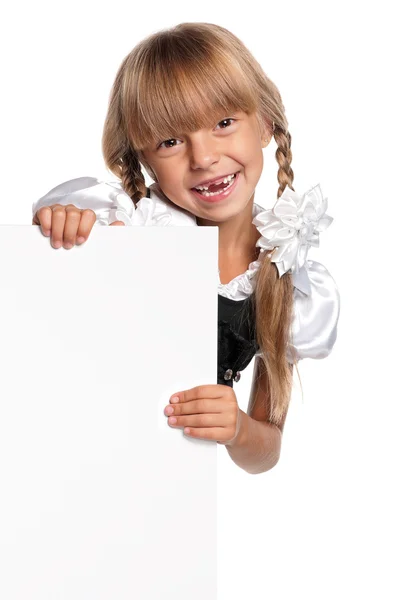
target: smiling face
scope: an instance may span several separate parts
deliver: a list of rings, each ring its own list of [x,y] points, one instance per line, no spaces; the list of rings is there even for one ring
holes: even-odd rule
[[[211,126],[155,143],[141,150],[139,154],[142,163],[155,178],[163,192],[173,203],[202,219],[216,222],[225,221],[240,213],[250,203],[263,168],[263,149],[272,137],[272,133],[266,125],[260,129],[256,113],[248,114],[242,110],[225,115],[220,115],[221,120]],[[239,173],[230,193],[222,199],[212,203],[191,190],[203,182],[235,173]]]

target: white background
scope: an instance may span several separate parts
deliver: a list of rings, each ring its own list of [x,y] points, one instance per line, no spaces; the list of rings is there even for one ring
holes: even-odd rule
[[[219,447],[219,600],[268,597],[273,600],[366,597],[397,598],[398,590],[391,568],[396,562],[395,542],[398,532],[395,507],[397,393],[396,388],[396,257],[397,191],[395,182],[397,126],[396,31],[391,2],[334,2],[232,3],[122,2],[99,4],[82,0],[68,3],[20,3],[2,13],[3,33],[0,41],[2,84],[1,107],[2,223],[31,223],[31,203],[61,181],[84,175],[101,176],[104,172],[100,143],[109,92],[120,62],[138,41],[151,32],[185,21],[207,21],[225,26],[241,38],[276,83],[282,95],[292,137],[294,188],[302,194],[318,182],[329,201],[328,213],[336,220],[320,239],[320,249],[311,249],[309,257],[324,263],[339,285],[342,301],[338,337],[333,353],[325,361],[306,360],[300,364],[304,403],[297,378],[284,434],[281,460],[271,472],[252,477],[234,465],[224,448]],[[254,201],[267,208],[275,204],[277,187],[274,141],[264,150],[264,170]],[[251,381],[251,364],[235,387],[240,407],[246,411]],[[170,573],[178,576],[179,556],[170,556]]]

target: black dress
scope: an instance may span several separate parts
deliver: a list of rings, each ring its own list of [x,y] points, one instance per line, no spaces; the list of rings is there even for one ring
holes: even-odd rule
[[[255,309],[251,296],[243,300],[237,301],[227,298],[218,294],[218,364],[217,383],[233,387],[233,381],[239,381],[240,377],[240,371],[244,370],[249,364],[259,348],[256,338],[255,315]]]

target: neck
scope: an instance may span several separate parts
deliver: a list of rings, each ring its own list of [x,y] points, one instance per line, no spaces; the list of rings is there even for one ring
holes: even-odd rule
[[[244,209],[238,214],[223,222],[216,222],[196,217],[198,226],[212,226],[217,225],[219,228],[219,251],[226,255],[235,256],[243,253],[246,254],[258,250],[255,245],[261,234],[252,223],[253,217],[253,211],[254,193],[250,200]]]

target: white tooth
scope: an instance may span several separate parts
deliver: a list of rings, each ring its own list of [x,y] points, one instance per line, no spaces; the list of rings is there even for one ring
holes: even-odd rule
[[[201,189],[203,193],[201,194],[204,195],[207,197],[214,196],[219,194],[219,192],[207,192],[208,188],[207,188],[203,186],[197,186],[197,189]],[[224,182],[229,184],[228,187],[230,187],[231,183],[231,182],[234,178],[234,175],[231,175],[229,176],[223,180]]]
[[[234,176],[233,174],[226,177],[215,182],[213,183],[216,185],[222,182],[225,183],[227,183],[232,180]],[[202,190],[206,190],[206,192],[209,188],[209,186],[197,186],[197,188],[195,189]]]

